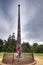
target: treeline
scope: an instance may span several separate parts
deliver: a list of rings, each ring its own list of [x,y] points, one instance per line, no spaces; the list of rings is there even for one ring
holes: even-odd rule
[[[35,53],[43,53],[43,44],[38,45],[37,43],[33,43],[33,44],[32,48]]]
[[[22,46],[23,52],[30,52],[39,53],[43,53],[43,43],[42,45],[38,45],[38,43],[33,43],[33,45],[31,45],[27,42],[23,42]]]
[[[10,34],[6,42],[6,40],[3,41],[1,38],[0,41],[0,52],[16,52],[16,48],[17,42],[15,39],[15,37],[14,32],[11,36]]]
[[[16,52],[17,40],[15,40],[15,35],[14,32],[11,36],[10,34],[6,42],[6,40],[3,41],[1,38],[0,41],[0,52]],[[22,45],[22,52],[27,53],[32,52],[39,53],[43,53],[43,43],[42,45],[38,45],[38,43],[33,43],[33,45],[31,45],[27,42],[23,42]]]

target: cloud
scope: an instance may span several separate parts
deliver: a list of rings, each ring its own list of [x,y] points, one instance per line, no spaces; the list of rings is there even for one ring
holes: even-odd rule
[[[0,2],[1,4],[0,4],[0,38],[2,38],[2,39],[7,39],[10,33],[11,34],[12,31],[12,28],[13,28],[13,18],[11,16],[12,13],[10,14],[11,11],[13,11],[11,10],[11,6],[10,5],[12,5],[10,0],[5,1],[5,0],[0,0]],[[11,11],[10,11],[11,10]]]
[[[25,34],[26,34],[26,39],[30,40],[30,41],[33,40],[33,41],[42,41],[43,42],[43,33],[42,32],[43,32],[43,18],[42,17],[43,17],[43,4],[42,4],[42,1],[40,2],[38,1],[38,3],[36,2],[37,5],[33,5],[33,8],[35,7],[35,9],[33,9],[34,14],[32,14],[32,10],[29,12],[31,16],[32,15],[31,17],[29,16],[32,19],[28,20],[28,23],[25,25],[24,31],[25,31]],[[40,7],[39,4],[40,4]],[[31,8],[32,9],[32,8]],[[30,12],[31,12],[31,13]],[[29,14],[28,15],[29,15]]]
[[[10,34],[14,32],[15,34],[16,39],[17,37],[17,26],[18,22],[17,24],[18,20],[18,6],[19,2],[21,6],[20,7],[20,11],[21,9],[20,14],[21,15],[20,18],[21,22],[20,20],[21,24],[21,40],[24,41],[29,41],[30,42],[37,41],[41,42],[39,41],[43,42],[43,0],[18,0],[20,1],[16,0],[0,0],[0,35],[1,33],[0,37],[4,39],[6,39],[9,35]]]
[[[4,38],[4,35],[6,38],[6,34],[7,34],[9,30],[9,26],[10,26],[7,21],[1,8],[0,9],[0,38]]]

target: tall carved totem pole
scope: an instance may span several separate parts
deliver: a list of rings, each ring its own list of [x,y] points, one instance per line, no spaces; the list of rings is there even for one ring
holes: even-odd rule
[[[20,22],[20,3],[18,6],[18,26],[17,37],[17,51],[19,54],[20,56],[21,54],[21,33]]]

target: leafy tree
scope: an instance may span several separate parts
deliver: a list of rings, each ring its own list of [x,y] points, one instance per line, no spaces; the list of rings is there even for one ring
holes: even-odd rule
[[[35,53],[38,51],[38,44],[37,43],[33,43],[33,44],[32,48]]]
[[[38,47],[38,51],[36,52],[40,53],[43,53],[43,45],[39,45]]]
[[[0,39],[0,52],[4,51],[3,50],[3,41],[4,40]]]
[[[33,51],[36,53],[43,53],[43,45],[39,45],[36,43],[34,43],[32,47]]]
[[[25,52],[29,52],[28,48],[26,47],[28,46],[23,46],[23,47],[22,51]]]
[[[5,51],[10,52],[15,52],[16,50],[16,46],[17,42],[14,37],[15,37],[13,32],[12,37],[10,34],[8,40],[5,45]]]
[[[25,52],[30,52],[31,51],[31,47],[28,42],[23,42],[22,47],[22,51]]]

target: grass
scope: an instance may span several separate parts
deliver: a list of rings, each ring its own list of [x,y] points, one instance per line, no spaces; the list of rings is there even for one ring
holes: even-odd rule
[[[34,56],[43,56],[43,53],[34,53]],[[4,52],[0,52],[0,56],[3,56]],[[29,53],[22,53],[26,55],[27,54],[28,55],[32,55]],[[8,53],[9,56],[11,54],[9,53]],[[7,53],[5,54],[7,55]]]
[[[0,52],[0,56],[3,56],[3,54],[6,54],[6,56],[12,55],[14,53],[4,52]]]
[[[43,53],[34,53],[34,56],[43,56]]]
[[[43,56],[43,53],[34,53],[34,56]],[[32,53],[24,53],[25,56],[26,54],[29,55]]]
[[[2,52],[0,52],[0,56],[3,56],[4,53]]]

